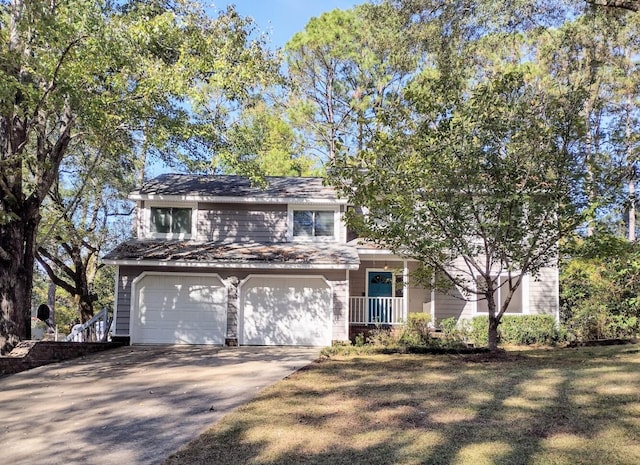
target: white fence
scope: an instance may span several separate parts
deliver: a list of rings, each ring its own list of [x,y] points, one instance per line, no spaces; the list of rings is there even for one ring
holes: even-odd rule
[[[349,308],[349,320],[350,324],[359,324],[366,325],[373,324],[396,325],[404,323],[406,319],[402,297],[350,297]]]
[[[109,332],[112,320],[109,316],[108,309],[106,307],[83,324],[78,324],[73,327],[71,333],[63,340],[66,342],[105,342],[108,340]]]

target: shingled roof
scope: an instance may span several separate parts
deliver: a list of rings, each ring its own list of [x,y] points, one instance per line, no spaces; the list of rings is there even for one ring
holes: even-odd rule
[[[358,269],[359,259],[356,248],[344,244],[324,243],[303,244],[297,243],[278,243],[272,244],[250,243],[238,244],[234,243],[183,241],[133,240],[121,244],[104,256],[103,261],[109,264],[143,264],[150,261],[182,266],[221,266],[226,265],[238,267],[261,265],[284,265],[288,268],[318,268]]]
[[[323,178],[313,177],[265,177],[267,185],[263,187],[253,185],[249,179],[241,176],[227,175],[210,175],[164,174],[147,182],[138,190],[131,193],[132,198],[155,196],[186,196],[209,197],[229,197],[272,198],[325,199],[334,201],[338,198],[334,188],[323,185]]]

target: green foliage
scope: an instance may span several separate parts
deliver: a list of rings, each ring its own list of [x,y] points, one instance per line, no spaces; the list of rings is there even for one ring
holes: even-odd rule
[[[42,207],[47,196],[66,180],[82,182],[73,171],[67,173],[65,163],[72,155],[88,151],[100,153],[94,166],[83,172],[94,174],[94,167],[108,173],[108,161],[125,168],[112,171],[113,178],[135,167],[144,170],[144,162],[138,162],[135,156],[151,154],[173,163],[181,163],[190,169],[210,169],[211,152],[225,145],[225,136],[230,122],[243,109],[251,105],[256,95],[279,78],[279,61],[265,46],[264,38],[255,36],[252,20],[240,17],[232,7],[211,19],[200,2],[189,0],[163,1],[159,0],[120,2],[80,0],[57,2],[31,0],[0,3],[0,62],[8,65],[0,67],[0,163],[3,176],[0,185],[0,293],[2,300],[0,319],[0,351],[8,350],[15,339],[28,336],[26,325],[32,285],[32,272]],[[72,244],[66,241],[60,247],[95,249],[101,247],[80,232]],[[56,244],[46,243],[53,261],[60,270],[78,258],[56,256]],[[62,212],[73,207],[77,199],[62,196]],[[16,269],[20,270],[22,286],[11,285]],[[96,173],[97,183],[106,178]],[[79,295],[88,295],[85,288]]]
[[[402,332],[392,328],[377,328],[371,331],[367,339],[368,344],[375,348],[389,350],[397,350],[402,345],[406,345],[401,342]]]
[[[470,60],[443,63],[434,59],[404,89],[403,98],[393,101],[387,112],[388,119],[378,127],[369,145],[355,156],[345,153],[339,156],[329,172],[329,178],[352,203],[367,208],[368,214],[356,221],[353,214],[346,219],[360,234],[395,252],[415,259],[444,276],[467,296],[488,300],[491,320],[499,321],[506,308],[506,299],[496,302],[498,284],[492,270],[511,270],[534,275],[557,260],[557,242],[581,224],[584,212],[580,153],[571,150],[573,143],[581,138],[583,93],[566,88],[545,86],[538,67],[524,51],[520,34],[504,34],[502,40],[480,50],[478,43],[468,44],[461,53]],[[490,72],[470,56],[491,59]],[[489,341],[493,349],[496,341]]]
[[[291,85],[288,105],[291,120],[306,142],[325,159],[333,160],[340,151],[352,154],[369,141],[386,100],[395,99],[409,75],[416,70],[420,56],[409,37],[411,32],[402,26],[407,24],[407,16],[388,1],[376,4],[366,3],[349,10],[333,10],[311,19],[304,30],[294,35],[284,48]]]
[[[560,276],[561,294],[561,320],[568,333],[567,337],[571,340],[589,340],[624,337],[631,337],[639,333],[638,318],[640,314],[640,302],[638,298],[640,291],[640,245],[601,232],[587,238],[577,238],[567,243],[564,248],[565,256]]]
[[[448,318],[444,319],[440,322],[440,328],[446,338],[451,338],[455,337],[457,329],[457,320],[453,316]]]
[[[536,344],[547,345],[558,343],[561,337],[555,318],[551,315],[510,315],[503,317],[499,329],[501,342],[509,344],[528,345]]]
[[[546,345],[551,345],[559,342],[564,339],[563,332],[556,323],[555,318],[551,315],[507,315],[502,317],[501,322],[498,328],[498,336],[501,343],[521,345],[531,345],[535,344]],[[473,318],[467,331],[462,332],[468,340],[476,346],[486,346],[488,343],[488,318],[484,316],[479,316]]]
[[[431,340],[431,334],[432,330],[431,323],[431,316],[426,313],[410,313],[407,321],[402,330],[399,340],[401,344],[418,346],[423,345],[429,345]]]
[[[470,342],[476,346],[480,346],[485,347],[488,343],[488,337],[489,321],[487,317],[481,316],[472,318],[468,333],[468,338]]]
[[[469,325],[466,319],[459,322],[455,317],[451,317],[440,321],[440,328],[445,341],[453,343],[456,342],[463,342],[469,339]]]
[[[258,102],[253,106],[245,110],[238,121],[230,127],[227,136],[227,145],[215,154],[213,160],[214,167],[222,169],[225,173],[263,176],[316,176],[322,174],[322,169],[312,157],[302,154],[304,150],[304,145],[288,122],[272,108],[268,107],[265,102]]]

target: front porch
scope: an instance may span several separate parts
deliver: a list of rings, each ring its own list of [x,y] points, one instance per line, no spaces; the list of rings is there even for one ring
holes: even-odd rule
[[[349,325],[398,325],[407,321],[407,311],[404,297],[349,297]]]
[[[408,319],[409,313],[424,312],[431,312],[431,290],[425,288],[412,283],[409,276],[417,267],[417,262],[404,260],[385,251],[366,249],[359,249],[361,261],[359,269],[350,271],[348,276],[349,288],[349,336],[352,340],[357,334],[362,333],[366,334],[370,331],[377,328],[391,328],[404,324]]]

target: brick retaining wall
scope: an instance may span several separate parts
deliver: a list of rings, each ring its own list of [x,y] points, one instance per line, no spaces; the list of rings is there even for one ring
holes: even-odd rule
[[[82,342],[62,342],[40,341],[22,341],[13,349],[11,353],[5,356],[0,356],[0,375],[12,374],[31,369],[39,366],[71,359],[102,351],[121,346],[122,344],[114,343]]]

